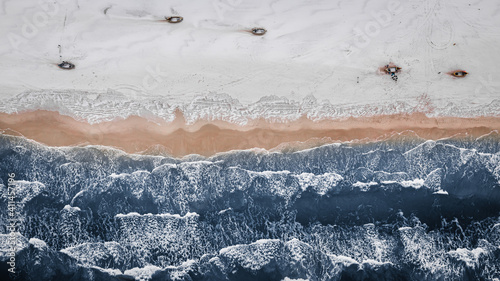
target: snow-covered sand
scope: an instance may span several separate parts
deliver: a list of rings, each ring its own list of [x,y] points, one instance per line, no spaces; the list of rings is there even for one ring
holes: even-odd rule
[[[377,108],[384,107],[383,114],[411,111],[420,106],[422,112],[439,116],[467,116],[498,115],[500,47],[500,1],[469,1],[418,0],[410,1],[316,1],[212,0],[176,1],[88,0],[43,1],[29,0],[23,1],[7,0],[0,3],[0,37],[4,38],[0,47],[0,97],[3,101],[1,112],[38,109],[54,110],[91,121],[111,120],[113,116],[152,115],[143,102],[157,101],[163,105],[190,104],[193,99],[208,95],[226,95],[237,104],[249,105],[273,95],[300,103],[312,95],[317,101],[318,108],[325,104],[334,109],[351,109],[347,115],[369,115],[380,114]],[[245,112],[228,113],[222,117],[211,113],[217,109],[202,98],[201,107],[182,108],[186,117],[220,119],[240,123]],[[249,118],[288,115],[286,103],[277,102],[269,108]],[[403,68],[397,82],[377,72],[379,67],[392,62]],[[464,78],[455,78],[445,73],[461,68],[470,74]],[[61,70],[57,66],[64,59],[77,65],[75,70]],[[254,27],[264,27],[268,32],[263,36],[255,36],[246,31]],[[164,16],[182,16],[185,20],[176,24],[166,23]],[[115,94],[117,101],[101,104],[95,93],[107,93],[105,100],[111,100]],[[108,109],[112,111],[117,102],[123,106],[111,115],[97,116]],[[47,97],[29,99],[32,91],[47,93]],[[61,100],[51,90],[69,94],[69,99]],[[172,119],[173,106],[165,120]],[[367,110],[355,111],[367,105],[371,106]],[[161,115],[161,107],[152,114]],[[325,118],[339,117],[330,113]],[[299,112],[289,119],[301,117]]]

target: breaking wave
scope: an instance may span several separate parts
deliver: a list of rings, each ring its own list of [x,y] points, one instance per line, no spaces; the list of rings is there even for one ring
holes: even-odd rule
[[[96,146],[52,148],[18,137],[0,135],[0,175],[15,173],[17,193],[21,217],[17,260],[21,278],[43,280],[284,280],[296,279],[319,280],[493,280],[500,277],[500,135],[493,132],[478,139],[458,138],[430,141],[407,135],[399,135],[387,140],[363,144],[333,144],[296,152],[283,153],[251,150],[229,152],[208,158],[192,155],[181,159],[159,156],[133,155],[109,148]],[[1,211],[1,274],[6,274],[7,213]],[[7,210],[6,177],[0,179],[3,193],[0,208]]]

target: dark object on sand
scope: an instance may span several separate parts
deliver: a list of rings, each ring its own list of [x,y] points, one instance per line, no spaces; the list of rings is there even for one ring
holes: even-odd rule
[[[454,70],[456,71],[449,72],[449,74],[455,77],[462,78],[469,74],[466,71],[462,70]]]
[[[58,65],[61,69],[70,70],[75,68],[75,65],[69,62],[65,61],[61,62],[63,63],[58,64]]]
[[[266,29],[262,28],[254,28],[251,30],[252,34],[259,36],[260,36],[264,35],[267,31]]]
[[[379,69],[383,71],[383,72],[390,75],[392,80],[394,80],[396,83],[398,79],[398,77],[396,74],[400,72],[401,69],[402,68],[397,66],[392,63],[389,64],[384,66]]]
[[[179,23],[183,21],[183,17],[177,16],[172,16],[170,17],[165,17],[165,20],[169,22],[170,23]]]
[[[400,72],[401,68],[394,65],[386,65],[385,69],[383,70],[388,74],[395,74],[399,72]]]
[[[398,81],[398,77],[395,73],[391,73],[391,79],[395,81],[396,83]]]

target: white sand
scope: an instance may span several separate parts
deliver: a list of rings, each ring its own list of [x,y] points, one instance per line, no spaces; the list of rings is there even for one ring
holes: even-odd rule
[[[311,93],[321,103],[325,100],[340,108],[373,105],[397,108],[402,102],[417,106],[424,93],[432,107],[445,108],[438,115],[479,107],[472,115],[491,115],[497,105],[493,101],[499,97],[500,82],[498,49],[500,42],[500,1],[453,1],[431,0],[402,1],[399,5],[384,0],[360,1],[332,1],[196,0],[190,1],[74,0],[58,1],[58,5],[38,4],[37,0],[7,0],[0,3],[0,37],[4,39],[0,45],[0,98],[10,99],[25,91],[59,90],[98,93],[113,90],[125,94],[116,99],[135,101],[148,97],[168,104],[179,103],[188,104],[194,98],[207,93],[226,94],[243,104],[249,104],[269,95],[276,95],[299,101]],[[377,69],[391,61],[403,68],[397,83],[388,76],[377,74]],[[61,70],[55,64],[60,62],[58,45],[62,46],[61,57],[76,64],[76,70]],[[40,109],[57,110],[71,115],[71,111],[56,101],[39,105]],[[471,74],[461,80],[445,74],[456,69],[463,69]],[[264,27],[269,31],[263,36],[256,36],[244,31],[253,27]],[[178,24],[165,23],[162,18],[176,14],[185,18]],[[98,101],[88,106],[75,98],[74,107],[85,107],[90,115],[94,106],[99,107]],[[1,110],[10,112],[22,103],[10,105],[11,101]],[[273,109],[278,116],[282,109],[278,103]],[[187,110],[212,110],[204,106]],[[480,110],[490,105],[487,111]]]

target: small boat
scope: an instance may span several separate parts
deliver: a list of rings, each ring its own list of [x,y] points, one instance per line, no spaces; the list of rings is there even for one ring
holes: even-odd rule
[[[76,68],[75,67],[75,65],[69,62],[65,61],[61,62],[63,63],[58,64],[58,67],[62,69],[69,70]]]
[[[183,21],[183,17],[177,16],[172,16],[170,17],[165,17],[165,20],[169,22],[170,23],[179,23]]]
[[[262,28],[254,28],[251,30],[252,34],[259,36],[260,36],[264,35],[267,31],[266,29]]]
[[[466,71],[460,70],[455,70],[457,71],[453,71],[449,73],[451,75],[455,77],[463,78],[464,77],[468,74]]]

